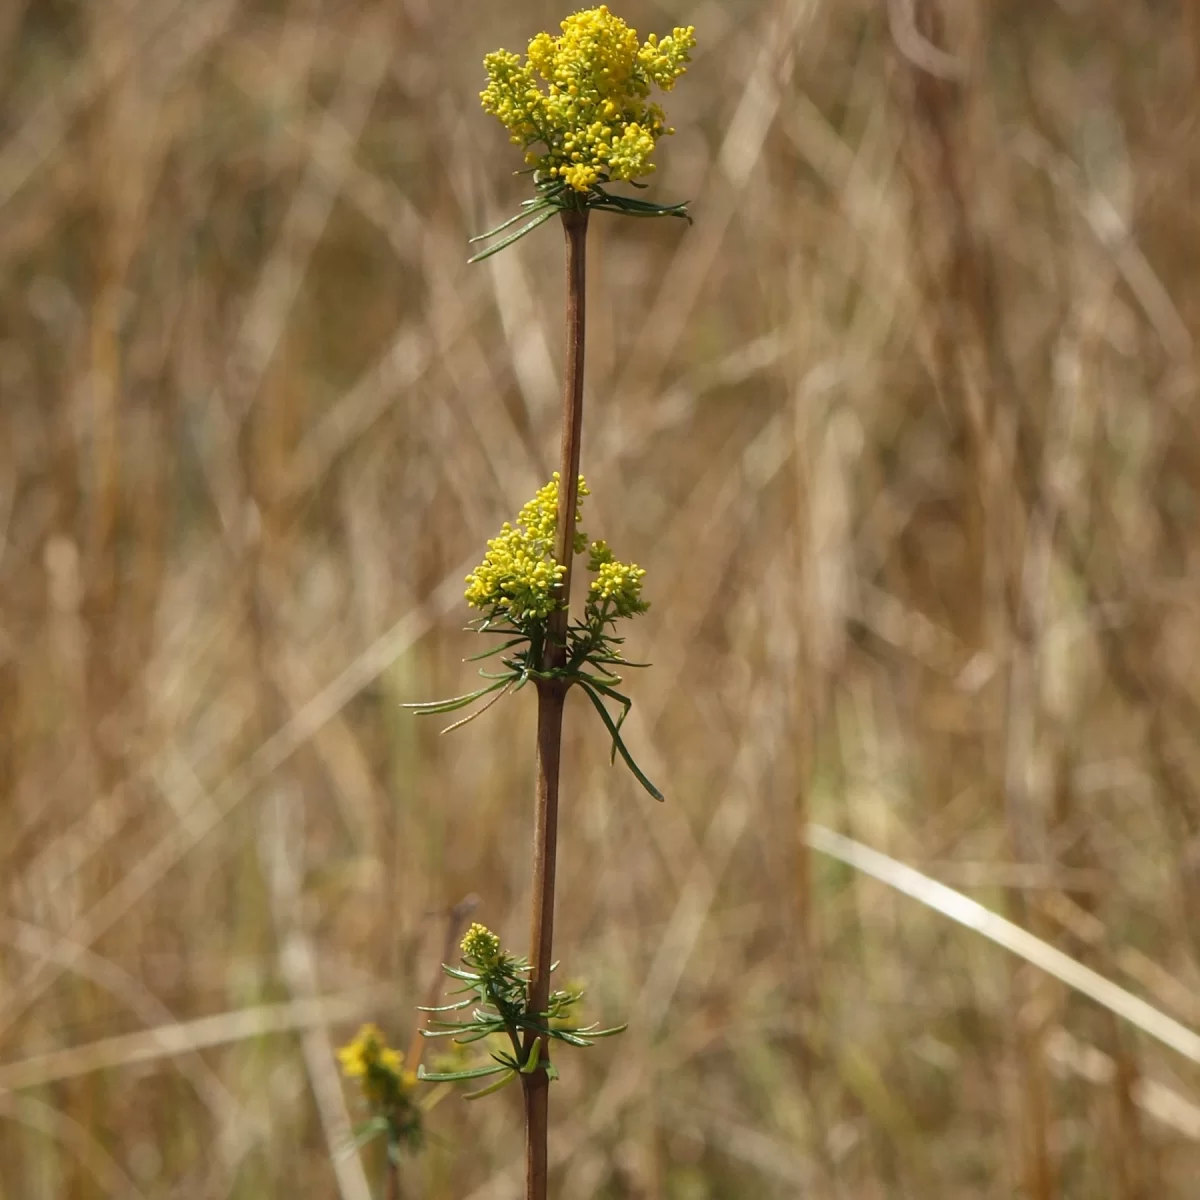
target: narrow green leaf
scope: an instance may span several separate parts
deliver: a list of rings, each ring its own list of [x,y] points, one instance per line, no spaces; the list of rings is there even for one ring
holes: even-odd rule
[[[475,1031],[468,1036],[463,1037],[456,1039],[459,1045],[468,1045],[494,1035],[503,1029],[488,1028]]]
[[[538,216],[514,233],[503,239],[498,243],[468,259],[468,264],[472,264],[483,260],[505,248],[529,233],[552,217],[557,210],[551,206],[548,211],[540,212]]]
[[[633,211],[640,211],[648,215],[672,215],[685,216],[689,201],[666,205],[608,192],[600,186],[593,190],[602,198],[600,203],[609,204]]]
[[[524,637],[518,637],[510,640],[502,645],[497,646],[475,655],[463,659],[464,662],[472,662],[481,661],[487,658],[500,654],[514,646],[528,642],[528,639]],[[501,632],[499,631],[488,631],[491,632]]]
[[[540,1059],[542,1043],[540,1039],[536,1039],[533,1043],[525,1062],[520,1069],[523,1074],[533,1074],[536,1070]]]
[[[632,201],[618,205],[614,203],[592,203],[588,207],[593,210],[612,212],[617,214],[640,219],[649,219],[668,216],[681,218],[687,220],[689,224],[694,224],[693,219],[687,212],[664,208],[657,208],[650,210],[640,210],[632,207]]]
[[[460,980],[477,983],[481,980],[481,975],[462,968],[454,967],[448,964],[443,964],[442,968],[444,973],[449,976]]]
[[[452,1072],[427,1072],[422,1064],[418,1069],[418,1078],[423,1081],[436,1082],[452,1082],[487,1077],[512,1068],[506,1064],[494,1063],[489,1065],[481,1067]]]
[[[418,715],[434,715],[445,712],[455,711],[494,691],[503,686],[502,682],[494,682],[471,693],[441,701],[412,703],[405,703],[400,707],[417,710]]]
[[[532,206],[524,211],[518,213],[503,222],[491,230],[468,239],[468,244],[472,244],[489,239],[499,233],[528,217],[531,212],[541,208],[548,207],[548,201],[544,198],[538,198],[532,201]],[[523,205],[531,202],[525,201]]]
[[[594,665],[607,664],[644,669],[653,664],[633,661],[616,655],[607,655],[605,656],[589,656],[586,661]]]
[[[628,1023],[622,1023],[621,1025],[601,1030],[589,1030],[588,1035],[592,1039],[614,1036],[626,1031],[628,1028]]]
[[[506,674],[498,677],[499,681],[490,690],[500,689],[498,694],[475,711],[441,730],[439,735],[445,735],[473,721],[481,716],[502,699],[513,686],[513,678],[511,674]]]
[[[597,677],[589,675],[580,675],[582,679],[598,691],[619,704],[623,711],[628,711],[632,706],[631,698],[615,690],[615,688],[602,677]]]
[[[621,711],[615,722],[615,730],[619,732],[632,707],[632,702],[629,697],[625,696],[609,686],[589,676],[587,681],[596,691],[620,704]],[[615,738],[609,761],[614,761],[617,750],[616,740]]]
[[[575,674],[577,679],[591,684],[608,696],[621,702],[623,707],[631,706],[632,702],[622,703],[628,699],[619,693],[612,691],[613,685],[622,682],[619,676],[603,673],[598,675],[586,672],[580,671]]]
[[[583,689],[600,715],[612,738],[614,747],[621,755],[626,764],[647,792],[661,803],[665,798],[636,764],[621,738],[617,727],[608,713],[599,697],[590,685],[583,683]]]
[[[496,1092],[500,1090],[516,1078],[516,1072],[509,1069],[507,1074],[501,1079],[478,1090],[462,1094],[464,1100],[475,1100]]]
[[[589,1040],[562,1030],[557,1030],[552,1033],[556,1040],[560,1040],[576,1047],[587,1047],[592,1044]]]

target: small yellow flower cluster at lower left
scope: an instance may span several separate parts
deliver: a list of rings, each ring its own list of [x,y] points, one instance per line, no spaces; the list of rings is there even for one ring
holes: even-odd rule
[[[378,1103],[393,1099],[416,1085],[417,1079],[415,1072],[403,1068],[404,1054],[388,1046],[385,1037],[375,1024],[367,1023],[362,1026],[352,1041],[336,1052],[346,1077],[360,1080],[364,1096],[370,1101]]]

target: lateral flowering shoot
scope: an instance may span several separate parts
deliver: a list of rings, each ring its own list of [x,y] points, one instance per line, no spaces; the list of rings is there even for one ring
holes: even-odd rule
[[[590,546],[589,571],[598,574],[590,586],[588,600],[588,612],[606,613],[609,608],[616,617],[628,617],[647,611],[649,604],[641,599],[642,580],[647,572],[635,564],[626,564],[616,561],[606,542],[598,540]]]
[[[523,632],[531,632],[561,605],[560,584],[566,568],[555,561],[555,537],[557,521],[559,474],[554,475],[521,510],[514,526],[506,521],[497,536],[489,541],[485,559],[467,578],[466,599],[471,606],[483,610],[488,621],[504,620]],[[581,520],[582,499],[588,494],[585,481],[580,476],[576,522]],[[576,533],[574,549],[578,555],[586,547],[586,537],[581,533]]]
[[[488,83],[480,95],[483,108],[504,124],[512,142],[524,148],[526,168],[532,172],[537,197],[523,202],[522,212],[472,241],[485,240],[528,218],[525,225],[470,259],[477,262],[517,240],[561,210],[599,209],[639,217],[677,216],[690,220],[686,204],[660,205],[609,192],[605,185],[621,182],[637,183],[656,169],[651,159],[659,138],[673,133],[660,106],[649,98],[654,87],[668,92],[686,69],[696,42],[694,26],[676,27],[664,37],[653,34],[640,43],[637,32],[603,5],[573,14],[561,22],[561,36],[541,32],[528,43],[527,57],[500,48],[484,57]]]
[[[613,740],[613,758],[619,753],[645,788],[660,801],[663,797],[635,764],[621,738],[619,730],[631,706],[630,699],[614,689],[622,680],[613,667],[646,665],[627,661],[619,651],[624,639],[615,635],[616,621],[645,613],[650,606],[641,596],[646,571],[635,563],[620,562],[605,541],[590,542],[581,528],[583,498],[590,494],[583,476],[579,480],[573,553],[588,551],[587,569],[593,576],[584,601],[582,617],[568,622],[565,639],[551,645],[551,617],[567,603],[560,586],[566,569],[555,558],[559,487],[557,472],[520,511],[514,523],[505,523],[497,536],[489,540],[485,558],[466,579],[466,601],[483,614],[469,623],[477,632],[507,635],[502,645],[473,657],[478,660],[500,656],[501,672],[479,671],[489,683],[473,692],[444,701],[408,705],[423,714],[448,713],[462,709],[491,694],[494,698],[449,729],[468,722],[505,694],[533,681],[561,680],[568,687],[579,684],[598,711]],[[606,710],[605,699],[620,706],[616,718]]]
[[[500,939],[482,924],[473,924],[461,943],[463,967],[442,966],[447,976],[464,984],[454,994],[466,997],[445,1006],[421,1009],[436,1015],[422,1035],[428,1038],[453,1038],[457,1046],[492,1039],[491,1061],[481,1066],[435,1072],[419,1071],[419,1079],[435,1082],[473,1081],[493,1077],[492,1082],[464,1096],[472,1100],[498,1090],[518,1076],[544,1070],[551,1080],[559,1077],[546,1052],[551,1040],[586,1048],[596,1039],[621,1033],[625,1025],[600,1030],[594,1025],[580,1027],[571,1010],[583,998],[583,990],[553,990],[543,1013],[530,1008],[529,962],[502,949]],[[443,1019],[440,1014],[459,1012],[471,1009],[468,1019],[458,1021]]]

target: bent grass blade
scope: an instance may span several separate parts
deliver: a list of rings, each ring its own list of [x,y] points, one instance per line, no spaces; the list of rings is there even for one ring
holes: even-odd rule
[[[872,877],[983,936],[1049,974],[1195,1063],[1200,1063],[1200,1035],[1122,987],[967,896],[882,853],[820,825],[809,825],[806,837],[810,847]]]

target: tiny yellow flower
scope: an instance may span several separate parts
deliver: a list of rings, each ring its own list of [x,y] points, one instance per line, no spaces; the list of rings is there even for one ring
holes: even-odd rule
[[[653,34],[641,45],[636,32],[603,5],[574,14],[561,23],[561,37],[542,32],[529,42],[527,60],[502,49],[485,56],[488,85],[481,94],[482,106],[509,130],[511,141],[526,147],[526,163],[549,177],[563,179],[576,191],[585,192],[600,181],[637,179],[655,170],[649,159],[660,136],[672,133],[659,106],[648,101],[652,84],[667,92],[685,71],[695,40],[695,27],[677,27],[664,38]],[[528,151],[535,144],[544,147],[540,152]]]

